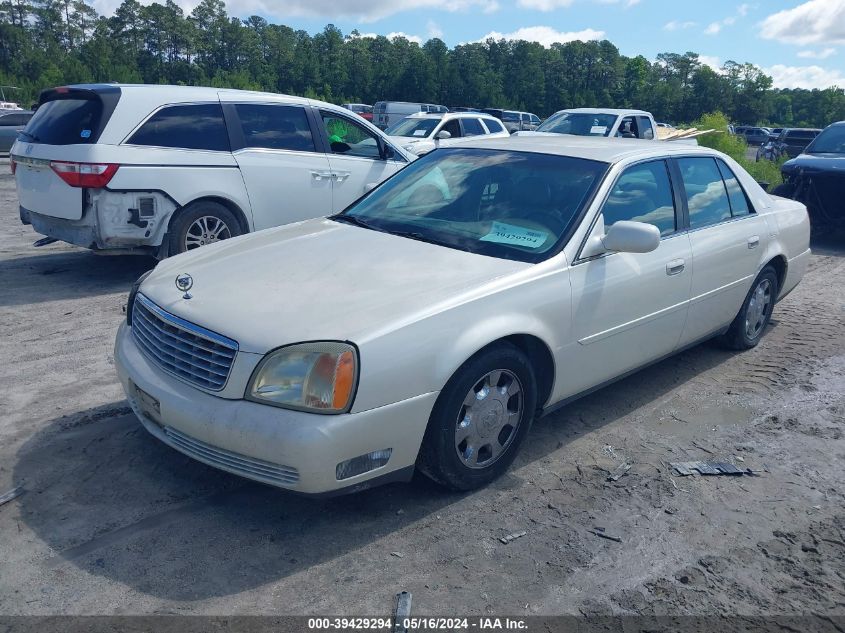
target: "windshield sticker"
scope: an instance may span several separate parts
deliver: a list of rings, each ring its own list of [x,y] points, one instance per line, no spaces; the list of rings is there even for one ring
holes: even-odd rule
[[[593,125],[590,130],[590,134],[593,135],[598,134],[603,135],[605,134],[607,130],[607,126]]]
[[[414,130],[413,135],[414,136],[422,137],[426,135],[426,130],[424,129],[416,129],[418,130]]]
[[[488,234],[479,239],[482,241],[521,246],[531,248],[539,248],[548,240],[548,233],[544,231],[531,230],[518,226],[494,221]]]
[[[91,130],[87,129],[83,129],[80,133],[81,138],[85,138],[86,139],[90,137],[91,135]]]

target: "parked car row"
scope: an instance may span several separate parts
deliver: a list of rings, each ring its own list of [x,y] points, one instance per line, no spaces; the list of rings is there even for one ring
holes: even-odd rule
[[[756,156],[757,161],[764,159],[773,161],[785,156],[793,158],[801,154],[805,149],[822,130],[815,128],[781,128],[780,132],[775,136],[770,137],[769,141],[759,147]]]
[[[582,111],[570,111],[569,132],[508,134],[501,120],[483,113],[414,112],[386,134],[346,109],[302,98],[215,89],[108,85],[63,86],[43,93],[36,113],[11,150],[23,221],[46,235],[99,250],[129,247],[158,256],[175,253],[133,284],[115,347],[115,365],[128,402],[145,428],[156,438],[198,461],[258,481],[306,494],[350,492],[421,473],[450,488],[466,491],[489,483],[510,467],[536,417],[656,360],[713,337],[740,351],[760,342],[776,303],[799,283],[809,259],[809,224],[803,203],[769,195],[732,159],[712,149],[643,139],[643,113],[602,111],[613,118],[596,125],[594,112],[581,139]],[[424,152],[426,142],[442,148]]]

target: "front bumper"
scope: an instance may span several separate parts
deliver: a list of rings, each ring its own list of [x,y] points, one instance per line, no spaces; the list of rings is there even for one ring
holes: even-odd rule
[[[165,373],[147,359],[135,344],[130,328],[124,323],[118,333],[115,350],[117,372],[128,401],[146,429],[163,442],[193,458],[220,469],[252,479],[305,494],[352,492],[391,480],[407,480],[413,469],[429,417],[438,393],[434,392],[366,411],[339,415],[322,415],[283,409],[241,399],[231,400],[212,395],[192,387]],[[393,451],[385,466],[339,481],[336,477],[336,465],[350,459],[387,448]],[[158,410],[151,406],[144,393],[157,400]]]

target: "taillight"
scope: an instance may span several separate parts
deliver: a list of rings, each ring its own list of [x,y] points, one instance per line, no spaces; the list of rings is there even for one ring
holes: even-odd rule
[[[56,161],[51,161],[50,166],[55,173],[70,186],[85,188],[100,188],[107,185],[119,168],[119,164],[102,164]]]
[[[10,157],[10,168],[12,175],[14,175],[16,171],[16,162],[13,157]]]

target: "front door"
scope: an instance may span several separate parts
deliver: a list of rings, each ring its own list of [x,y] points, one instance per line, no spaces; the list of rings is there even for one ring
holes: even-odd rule
[[[669,176],[667,163],[663,159],[631,165],[619,176],[602,208],[594,229],[594,234],[622,219],[655,224],[661,230],[661,241],[657,249],[649,253],[609,253],[590,259],[575,261],[571,267],[573,342],[563,353],[562,374],[566,393],[555,394],[564,398],[611,379],[668,354],[676,349],[686,320],[691,282],[691,246],[679,215]]]
[[[387,178],[407,164],[401,156],[387,159],[382,158],[382,149],[375,133],[349,118],[333,112],[320,111],[320,119],[327,135],[330,148],[329,160],[332,176],[332,204],[334,212],[340,212],[371,188]]]

